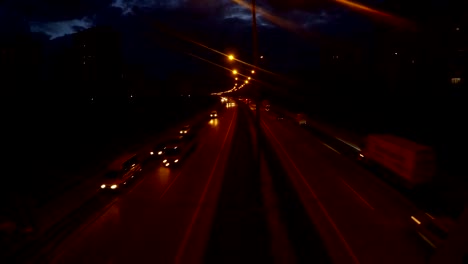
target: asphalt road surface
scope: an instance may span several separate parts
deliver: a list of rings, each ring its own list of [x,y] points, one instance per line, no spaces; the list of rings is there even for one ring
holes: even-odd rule
[[[268,112],[261,112],[260,133],[256,134],[255,113],[247,105],[235,103],[215,119],[206,122],[197,135],[197,148],[177,167],[165,168],[157,161],[146,166],[139,180],[126,191],[113,197],[97,216],[87,220],[49,254],[41,258],[42,262],[55,263],[274,263],[425,263],[430,252],[411,230],[410,217],[416,210],[413,205],[362,167],[326,146],[309,132],[287,120],[278,120]]]

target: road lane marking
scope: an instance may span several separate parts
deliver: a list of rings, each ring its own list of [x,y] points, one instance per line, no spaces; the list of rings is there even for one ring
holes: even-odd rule
[[[342,182],[357,196],[358,196],[359,199],[363,202],[369,207],[373,210],[374,210],[374,206],[373,208],[363,197],[348,184],[345,180],[341,179]]]
[[[333,228],[344,245],[348,253],[355,263],[359,264],[360,263],[350,246],[342,234],[324,206],[320,201],[318,197],[301,172],[291,158],[282,145],[269,128],[263,120],[262,123],[279,146],[290,162],[293,166],[297,173],[316,201],[319,207],[332,226]]]
[[[274,259],[278,261],[278,263],[298,263],[293,249],[285,226],[281,221],[281,216],[280,216],[278,199],[275,194],[272,177],[268,175],[270,171],[266,163],[265,153],[262,153],[260,174],[262,182],[262,196],[265,203],[268,225],[271,235],[271,249]]]
[[[339,154],[341,154],[341,153],[332,147],[327,144],[322,142],[322,144],[335,152]]]
[[[237,112],[235,112],[235,117],[234,115],[232,119],[220,150],[216,159],[213,167],[210,173],[210,175],[200,198],[198,202],[197,207],[193,215],[182,240],[175,257],[175,262],[176,264],[180,263],[182,255],[183,255],[194,226],[199,214],[201,207],[204,202],[209,187],[212,180],[220,158],[226,143],[229,135],[231,131],[232,125],[237,116]]]
[[[361,149],[356,145],[348,142],[338,137],[334,137],[337,139],[347,145],[358,151],[361,151]]]
[[[162,194],[161,193],[160,199],[164,198],[163,197],[168,191],[171,187],[176,181],[181,174],[182,172],[181,170],[166,188]]]

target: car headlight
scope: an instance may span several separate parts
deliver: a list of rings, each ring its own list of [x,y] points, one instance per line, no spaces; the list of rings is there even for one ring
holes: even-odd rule
[[[155,153],[152,151],[151,150],[150,155],[153,155]]]
[[[102,184],[101,187],[103,189],[107,186],[104,184]]]
[[[217,114],[215,114],[214,117],[217,117]]]
[[[180,131],[180,134],[183,134],[183,131]]]
[[[159,150],[158,155],[162,155],[162,153],[164,152],[160,151]]]
[[[164,158],[163,163],[166,163],[167,161],[167,159],[165,159]]]
[[[116,189],[117,188],[117,184],[116,186],[115,184],[110,187],[112,189]]]
[[[168,167],[170,165],[168,161],[166,164],[165,162],[165,166]]]
[[[176,163],[180,160],[177,159],[173,161],[175,162],[173,163]]]
[[[213,117],[213,115],[210,115],[210,117]]]
[[[184,131],[184,134],[188,133],[186,132],[188,131]]]

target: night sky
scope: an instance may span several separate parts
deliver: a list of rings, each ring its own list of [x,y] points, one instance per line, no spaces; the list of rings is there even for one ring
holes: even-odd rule
[[[190,74],[206,79],[220,74],[229,77],[229,72],[190,55],[192,54],[227,67],[225,57],[189,42],[187,40],[195,41],[223,53],[233,53],[242,61],[252,63],[251,11],[247,8],[251,1],[235,0],[210,1],[206,0],[173,0],[169,1],[143,0],[121,0],[105,1],[83,0],[62,1],[11,0],[0,3],[0,16],[1,32],[3,37],[19,32],[30,32],[47,40],[56,40],[68,35],[96,26],[111,26],[122,35],[122,54],[125,61],[132,65],[139,65],[145,69],[146,73],[156,78],[163,79],[171,75]],[[259,53],[265,56],[268,70],[280,74],[287,74],[318,66],[319,58],[318,48],[329,42],[340,45],[341,41],[353,40],[356,36],[371,36],[376,29],[409,31],[420,23],[426,21],[436,12],[442,16],[448,8],[450,1],[422,1],[378,0],[362,0],[358,2],[351,2],[343,0],[293,1],[257,0],[258,10]],[[360,4],[383,11],[382,15],[356,5]],[[225,90],[231,87],[223,87],[219,90]]]
[[[196,72],[202,68],[206,68],[204,75],[208,77],[213,66],[186,54],[191,53],[217,63],[222,63],[225,58],[193,44],[175,44],[178,35],[201,43],[220,52],[236,54],[242,60],[252,63],[251,20],[251,11],[240,1],[175,0],[169,1],[133,0],[96,1],[92,0],[80,1],[12,1],[4,1],[0,6],[0,14],[2,33],[31,32],[46,39],[54,40],[76,32],[100,25],[111,26],[122,34],[122,49],[124,58],[128,63],[144,65],[147,72],[160,78],[182,71],[187,72]],[[258,14],[259,52],[269,58],[269,70],[281,73],[293,70],[307,62],[308,65],[316,65],[317,57],[314,52],[314,40],[331,36],[352,36],[353,34],[372,30],[373,26],[370,20],[342,6],[328,3],[296,8],[292,6],[277,5],[277,1],[260,0]],[[304,34],[312,36],[312,40],[304,40]],[[304,57],[306,52],[312,57]]]

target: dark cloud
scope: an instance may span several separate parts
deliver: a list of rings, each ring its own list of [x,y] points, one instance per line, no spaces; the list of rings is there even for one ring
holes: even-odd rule
[[[233,67],[226,62],[226,58],[219,54],[194,43],[200,43],[213,49],[225,53],[233,53],[242,60],[252,63],[252,41],[251,10],[230,0],[209,1],[205,0],[168,0],[164,1],[148,0],[81,1],[83,7],[72,9],[79,1],[48,1],[46,5],[40,6],[37,1],[24,1],[24,6],[18,3],[9,5],[19,10],[24,11],[29,20],[33,32],[45,33],[53,39],[94,26],[110,26],[121,33],[123,60],[130,65],[139,65],[149,74],[158,78],[177,75],[198,75],[204,78],[214,78],[213,73],[219,78],[230,77],[230,72],[212,64],[213,63],[227,67]],[[312,65],[315,52],[309,52],[317,47],[314,42],[305,42],[296,32],[292,32],[268,20],[266,16],[258,15],[259,47],[260,52],[269,58],[271,70],[280,71],[295,69],[295,65]],[[285,20],[293,22],[303,31],[317,31],[326,27],[342,18],[333,10],[315,9],[311,11],[297,10],[285,10],[277,11],[269,6],[267,0],[258,0],[258,4],[266,11]],[[33,7],[40,8],[35,11]]]
[[[70,20],[92,15],[100,10],[109,6],[112,2],[112,0],[7,0],[3,2],[3,6],[22,14],[29,20],[34,21],[42,21],[46,22]]]
[[[330,7],[335,5],[333,0],[313,0],[315,1],[307,0],[286,0],[288,1],[282,0],[264,0],[265,2],[271,6],[276,10],[283,11],[300,10],[315,11]]]
[[[92,20],[88,18],[83,18],[81,19],[75,19],[63,21],[53,22],[31,22],[30,25],[31,31],[36,32],[41,32],[47,34],[52,39],[66,35],[75,33],[79,30],[86,29],[92,27],[94,24]]]

